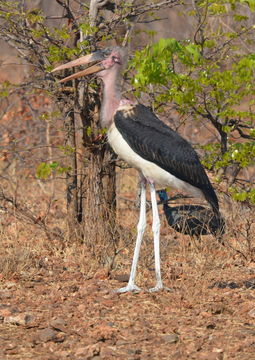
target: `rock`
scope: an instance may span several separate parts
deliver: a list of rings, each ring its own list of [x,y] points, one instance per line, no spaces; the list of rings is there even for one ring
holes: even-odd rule
[[[113,279],[118,281],[121,282],[128,282],[129,280],[129,274],[118,274],[120,275],[115,275],[113,278]]]
[[[39,340],[39,343],[42,342],[44,343],[49,341],[53,341],[55,339],[57,332],[50,328],[44,328],[46,329],[39,330],[37,333],[37,338],[35,339],[38,344],[38,341],[36,340]]]
[[[51,341],[55,342],[56,343],[61,343],[66,340],[66,335],[65,333],[56,331],[49,327],[43,329],[38,331],[35,336],[33,342],[36,344],[45,343]]]
[[[115,357],[116,353],[116,347],[105,346],[101,348],[100,353],[100,357],[103,359],[111,359]]]
[[[174,334],[169,334],[165,335],[162,337],[164,341],[168,343],[168,344],[177,343],[179,341],[179,337],[178,335],[173,333]]]
[[[96,341],[104,341],[109,340],[114,338],[117,332],[118,331],[110,326],[104,325],[100,325],[102,326],[96,326],[91,333],[92,337],[96,339]]]
[[[65,341],[66,339],[66,334],[65,334],[62,332],[57,332],[53,340],[55,343],[61,343]]]
[[[75,353],[75,357],[85,356],[87,353],[87,347],[81,347],[77,348],[77,349]]]
[[[75,355],[77,357],[82,357],[82,359],[87,360],[92,359],[94,360],[100,353],[100,346],[97,344],[92,344],[94,345],[90,345],[83,347],[81,347],[76,350]]]
[[[31,323],[34,318],[30,315],[25,313],[22,314],[12,315],[4,317],[4,318],[3,322],[7,324],[21,325],[24,326],[30,323]]]
[[[67,324],[65,320],[62,318],[55,318],[57,319],[52,319],[50,322],[50,326],[54,329],[65,333],[66,331],[67,333],[66,324]]]

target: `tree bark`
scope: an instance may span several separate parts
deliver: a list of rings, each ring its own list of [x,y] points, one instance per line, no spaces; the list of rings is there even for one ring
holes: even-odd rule
[[[60,105],[65,116],[65,144],[69,156],[68,165],[70,169],[67,173],[66,187],[67,195],[67,220],[70,240],[77,239],[82,240],[99,264],[111,266],[115,257],[117,236],[116,219],[116,186],[115,163],[115,156],[107,143],[100,127],[99,118],[100,101],[99,88],[95,91],[88,82],[75,80],[73,82],[74,94],[70,94],[66,93]],[[91,12],[95,7],[93,21],[96,21],[96,17],[99,9],[106,2],[95,0],[91,2]],[[72,43],[75,47],[77,40],[77,33]]]
[[[80,207],[82,210],[82,219],[83,239],[85,244],[100,264],[111,266],[115,256],[118,234],[116,223],[116,191],[115,156],[106,141],[106,136],[102,134],[99,121],[99,117],[100,99],[97,92],[92,93],[88,86],[81,84],[78,91],[79,96],[77,106],[81,111],[75,111],[76,115],[76,121],[82,131],[82,139],[80,133],[78,137],[80,143],[82,140],[81,155],[78,160],[78,164],[80,183],[79,187]]]

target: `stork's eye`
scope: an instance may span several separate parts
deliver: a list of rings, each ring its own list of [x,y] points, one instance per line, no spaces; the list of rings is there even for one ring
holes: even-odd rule
[[[120,59],[118,57],[114,56],[112,56],[112,60],[116,63],[120,64]]]

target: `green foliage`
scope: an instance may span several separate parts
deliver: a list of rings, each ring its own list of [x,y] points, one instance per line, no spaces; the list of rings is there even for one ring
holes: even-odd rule
[[[241,191],[236,187],[230,187],[229,189],[230,193],[232,196],[234,200],[244,202],[244,201],[248,201],[252,203],[253,204],[255,204],[255,189],[253,189]]]
[[[240,0],[241,3],[247,3],[249,6],[251,10],[251,11],[255,11],[255,0]]]
[[[26,15],[27,20],[33,25],[35,24],[42,23],[44,22],[45,18],[41,12],[37,11],[32,11],[34,12],[28,12]]]
[[[2,0],[0,8],[0,19],[4,25],[0,30],[0,36],[2,32],[6,40],[6,34],[11,34],[11,41],[18,44],[22,44],[22,48],[29,50],[26,56],[26,60],[33,64],[36,62],[41,68],[44,71],[51,71],[53,66],[50,65],[71,59],[80,55],[82,47],[86,46],[90,49],[90,45],[88,42],[78,43],[77,46],[72,46],[72,40],[76,35],[78,29],[73,27],[66,23],[57,28],[55,27],[50,27],[47,25],[46,18],[42,12],[36,9],[31,11],[25,9],[19,2],[7,1]],[[89,22],[80,24],[80,29],[85,30],[86,28],[86,34],[91,35],[97,31],[96,27],[90,28]],[[22,40],[19,40],[20,34],[22,34]],[[67,40],[71,40],[69,45]]]
[[[98,30],[99,29],[95,26],[89,26],[91,25],[87,22],[88,23],[82,22],[84,23],[79,24],[79,28],[83,33],[85,37],[89,35],[91,35],[95,34]]]
[[[64,155],[71,155],[75,152],[75,148],[72,147],[68,145],[64,146],[59,146],[58,148],[63,151]]]
[[[47,121],[45,122],[51,121],[55,118],[57,118],[61,116],[61,112],[58,110],[54,110],[56,111],[45,112],[41,113],[40,118],[42,120]]]
[[[76,48],[72,49],[68,47],[64,46],[60,47],[53,44],[51,45],[49,45],[48,50],[49,51],[48,60],[52,63],[60,62],[67,59],[71,59],[76,53],[77,55],[77,50]]]
[[[255,71],[255,54],[247,51],[247,47],[241,48],[240,43],[245,42],[254,45],[254,33],[255,27],[248,24],[249,17],[246,12],[244,17],[240,12],[242,6],[254,11],[254,1],[227,1],[221,0],[214,2],[200,1],[196,2],[198,9],[207,21],[203,25],[203,36],[200,41],[178,41],[174,39],[161,39],[156,43],[145,47],[142,51],[137,51],[129,66],[136,69],[136,74],[133,81],[136,96],[140,97],[142,92],[154,93],[151,99],[153,108],[169,106],[169,103],[174,103],[180,114],[202,120],[206,119],[213,125],[218,136],[220,142],[203,147],[204,153],[203,164],[210,169],[215,170],[222,168],[226,169],[234,164],[240,169],[254,165],[255,154],[254,105],[255,85],[254,79]],[[232,27],[236,30],[231,31],[220,26],[213,31],[207,25],[210,17],[216,18],[222,15],[229,16],[229,3],[233,12],[231,13],[232,19],[237,22]],[[238,195],[238,189],[232,193],[236,200],[240,200],[245,195]],[[247,199],[253,202],[254,197],[253,192],[247,190]],[[246,109],[243,109],[243,104],[247,104]],[[242,34],[247,34],[243,40]]]
[[[214,128],[219,141],[203,147],[204,154],[203,162],[211,171],[235,165],[242,170],[254,165],[255,116],[254,111],[255,103],[254,99],[255,91],[254,75],[255,71],[255,54],[248,50],[254,48],[254,36],[255,28],[250,15],[255,9],[255,0],[199,0],[194,2],[191,14],[198,22],[194,28],[194,38],[181,41],[174,39],[160,39],[157,43],[148,45],[142,50],[136,52],[129,66],[137,71],[132,83],[137,97],[143,92],[151,94],[151,105],[161,111],[172,102],[182,115],[209,122]],[[39,10],[26,11],[21,2],[2,0],[0,7],[0,19],[1,23],[0,34],[4,34],[4,39],[10,40],[25,55],[25,59],[36,67],[42,73],[52,70],[54,64],[69,60],[90,51],[97,41],[104,41],[114,37],[114,31],[103,31],[103,27],[89,26],[88,11],[81,17],[58,28],[48,27],[45,16]],[[66,168],[57,163],[41,163],[37,169],[37,176],[47,178],[53,173],[66,172]],[[116,8],[115,17],[119,15],[121,20],[129,21],[128,14],[134,2],[121,1]],[[231,193],[236,200],[244,199],[243,189],[237,184]],[[10,94],[9,83],[2,83],[0,90],[0,97],[5,98]],[[60,147],[66,156],[72,156],[76,150],[69,146]],[[73,46],[73,40],[81,30],[85,39]],[[246,200],[253,201],[254,195],[251,190],[245,191]],[[55,116],[45,113],[40,117],[49,122]],[[47,88],[45,76],[41,76],[40,88]],[[149,29],[146,34],[152,40],[155,33]],[[92,135],[92,129],[89,125],[86,129],[88,137]]]
[[[241,142],[243,143],[235,142],[229,143],[228,150],[221,156],[220,149],[220,144],[210,144],[202,147],[206,154],[202,161],[205,166],[210,169],[214,168],[214,169],[218,170],[218,169],[226,167],[230,165],[238,165],[240,169],[255,165],[255,142],[253,141]]]
[[[40,179],[46,180],[53,174],[61,175],[69,171],[70,171],[70,167],[68,167],[60,165],[61,164],[57,162],[45,163],[47,162],[43,162],[39,164],[36,170],[36,177]]]
[[[136,53],[130,65],[135,67],[137,71],[133,84],[138,94],[146,90],[146,87],[151,84],[156,85],[157,92],[161,94],[167,95],[169,101],[173,101],[177,103],[181,112],[186,112],[187,105],[191,106],[195,103],[197,107],[197,111],[204,111],[204,105],[200,105],[200,99],[203,94],[206,97],[208,109],[217,111],[217,115],[222,117],[229,115],[234,116],[238,113],[234,110],[233,105],[239,105],[244,98],[255,93],[254,79],[255,65],[254,54],[242,57],[238,62],[233,64],[226,70],[221,70],[220,65],[210,60],[209,61],[201,56],[201,46],[193,44],[184,45],[175,39],[162,39],[154,45],[148,46],[143,50]],[[168,86],[167,92],[159,86],[158,85]],[[246,112],[245,115],[250,116],[255,116],[250,112]],[[176,70],[177,65],[181,70]],[[239,111],[238,116],[242,114]]]
[[[9,96],[9,92],[11,87],[11,85],[9,81],[3,81],[5,82],[1,83],[0,88],[0,98],[5,98]]]

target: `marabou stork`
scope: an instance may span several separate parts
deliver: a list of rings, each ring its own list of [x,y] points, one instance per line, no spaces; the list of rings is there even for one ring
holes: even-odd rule
[[[104,49],[57,67],[53,71],[65,69],[89,63],[94,65],[59,81],[63,82],[94,73],[103,81],[103,98],[101,110],[101,126],[107,129],[108,141],[116,154],[141,173],[142,177],[141,185],[140,214],[137,230],[137,237],[128,285],[117,290],[118,292],[137,291],[141,290],[135,284],[136,271],[140,248],[146,225],[146,182],[150,188],[153,219],[152,228],[154,236],[155,269],[156,279],[156,286],[149,291],[156,291],[163,288],[161,276],[159,239],[160,235],[160,222],[157,205],[155,186],[157,184],[162,187],[173,187],[197,197],[204,197],[211,206],[216,216],[219,214],[218,199],[204,169],[191,145],[177,133],[164,124],[160,119],[145,106],[128,100],[121,97],[121,74],[127,59],[127,49],[120,47],[113,47]]]
[[[212,210],[203,206],[199,205],[186,204],[177,206],[169,206],[168,203],[171,199],[169,199],[166,190],[158,190],[157,193],[163,206],[164,213],[169,225],[176,231],[193,237],[199,237],[202,235],[206,235],[211,234],[217,237],[220,242],[221,240],[221,235],[223,235],[225,230],[225,223],[223,219],[219,216],[215,214]]]

